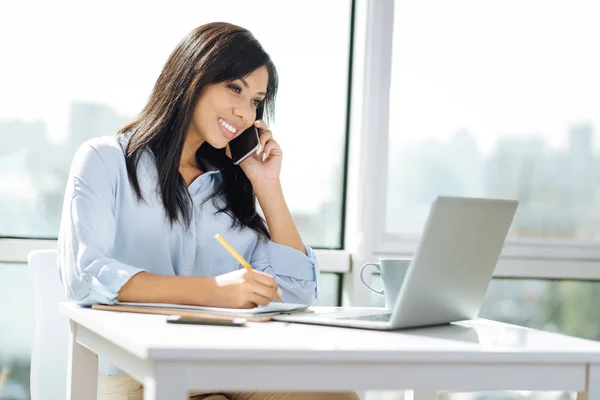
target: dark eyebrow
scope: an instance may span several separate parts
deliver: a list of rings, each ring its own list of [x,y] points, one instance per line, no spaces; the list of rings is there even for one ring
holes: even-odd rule
[[[248,90],[249,86],[246,80],[242,78],[239,78],[239,79]],[[257,92],[258,95],[261,95],[266,96],[266,93],[264,92]]]

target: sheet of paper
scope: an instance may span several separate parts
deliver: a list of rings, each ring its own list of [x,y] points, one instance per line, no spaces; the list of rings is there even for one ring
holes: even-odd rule
[[[259,306],[249,309],[240,309],[226,308],[210,307],[186,305],[162,303],[147,303],[125,302],[120,302],[116,304],[124,305],[165,308],[172,308],[194,310],[204,311],[225,314],[259,314],[296,311],[306,309],[307,305],[292,303],[288,303],[272,302],[266,306]]]

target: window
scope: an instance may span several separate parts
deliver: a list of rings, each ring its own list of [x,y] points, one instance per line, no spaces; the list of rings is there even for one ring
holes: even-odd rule
[[[598,144],[595,138],[600,127],[600,78],[597,73],[600,63],[593,50],[600,28],[593,18],[599,9],[591,2],[502,1],[498,2],[426,0],[395,2],[390,108],[386,231],[391,234],[416,237],[420,234],[431,203],[438,194],[465,196],[518,199],[520,204],[509,235],[513,243],[578,244],[596,242],[600,236]]]
[[[5,378],[4,386],[0,392],[0,399],[11,399],[24,400],[30,398],[29,387],[31,346],[33,342],[34,321],[33,308],[33,291],[28,268],[20,264],[6,264],[0,263],[0,316],[0,333],[0,375],[4,370]]]
[[[319,299],[313,304],[316,306],[341,306],[342,273],[329,273],[321,272],[319,278]]]
[[[314,247],[339,249],[342,245],[342,180],[346,129],[347,80],[350,40],[351,1],[324,3],[314,0],[293,4],[261,0],[252,1],[234,0],[215,2],[173,1],[135,1],[123,3],[112,0],[93,6],[74,1],[60,0],[49,3],[28,0],[2,7],[0,14],[0,47],[3,62],[0,77],[0,213],[0,237],[33,238],[57,238],[65,184],[74,152],[83,141],[96,136],[111,134],[133,118],[142,108],[165,61],[176,44],[193,28],[209,21],[228,21],[250,29],[273,58],[280,75],[276,121],[271,127],[285,154],[282,180],[287,200],[305,242]],[[0,376],[7,376],[0,398],[29,399],[29,363],[33,331],[33,294],[26,264],[13,263],[0,265],[0,331],[9,333],[0,335]],[[321,272],[319,305],[339,305],[341,273],[349,269],[349,256],[318,251],[322,271],[333,265],[334,273]],[[0,245],[0,260],[24,261],[28,249],[52,247],[53,242],[4,240]]]
[[[0,14],[0,48],[4,59],[0,83],[0,139],[3,144],[0,153],[0,236],[31,238],[53,238],[57,236],[65,183],[74,151],[84,141],[95,136],[111,134],[133,118],[142,108],[165,61],[174,47],[190,30],[206,22],[224,20],[238,24],[251,30],[272,56],[280,74],[280,87],[276,122],[271,127],[285,154],[282,180],[287,200],[305,241],[314,247],[341,248],[342,204],[348,62],[351,2],[322,2],[315,0],[290,4],[264,0],[250,2],[239,0],[216,2],[175,1],[167,4],[163,1],[106,2],[92,6],[74,1],[60,0],[51,3],[25,1],[5,6]]]

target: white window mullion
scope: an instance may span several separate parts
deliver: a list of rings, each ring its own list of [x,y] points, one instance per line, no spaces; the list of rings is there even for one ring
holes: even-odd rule
[[[508,238],[501,253],[501,258],[537,259],[558,260],[581,260],[583,263],[591,260],[596,260],[600,261],[600,246],[595,243],[590,243],[571,241],[564,241],[547,239],[529,240],[521,240]],[[418,236],[409,236],[382,234],[383,239],[374,246],[374,253],[401,254],[411,254],[415,252],[418,244]]]
[[[351,251],[354,265],[358,266],[373,259],[373,249],[383,232],[385,217],[385,195],[387,191],[387,160],[389,113],[389,93],[391,78],[393,19],[394,0],[382,0],[378,1],[356,1],[355,40],[353,52],[352,117],[350,129],[351,135],[350,151],[347,225],[346,238],[347,248]],[[369,305],[369,295],[360,282],[358,275],[358,268],[353,268],[353,273],[346,276],[344,284],[344,304],[357,305]]]
[[[56,249],[56,240],[19,239],[8,239],[0,238],[0,262],[16,263],[27,262],[27,254],[31,251],[41,249]]]
[[[515,259],[500,259],[496,267],[494,274],[494,278],[512,278],[535,279],[556,279],[579,280],[600,280],[600,261],[571,260],[565,259],[566,260]]]

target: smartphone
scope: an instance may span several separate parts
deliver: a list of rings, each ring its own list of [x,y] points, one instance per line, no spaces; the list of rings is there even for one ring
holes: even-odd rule
[[[167,317],[167,323],[182,324],[212,325],[225,326],[243,326],[246,324],[247,320],[243,318],[221,319],[212,318],[204,317],[198,317],[192,318],[188,317],[184,317],[177,315],[171,315]]]
[[[260,144],[258,130],[254,124],[249,128],[247,129],[238,136],[229,142],[229,146],[231,153],[233,165],[238,165],[254,153],[256,152]],[[263,110],[262,105],[257,109],[256,118],[257,120],[262,118]]]

